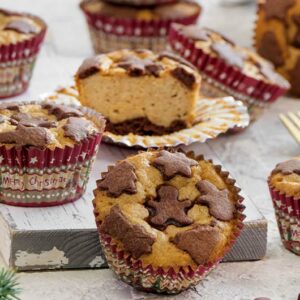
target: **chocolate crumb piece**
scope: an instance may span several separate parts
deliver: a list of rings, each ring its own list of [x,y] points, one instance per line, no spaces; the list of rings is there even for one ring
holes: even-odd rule
[[[119,197],[122,193],[135,194],[137,191],[136,185],[137,177],[135,173],[135,169],[133,165],[125,161],[118,164],[106,173],[104,173],[103,178],[97,182],[97,188],[104,190],[108,190],[108,193],[114,197]]]
[[[42,106],[42,108],[47,109],[49,113],[55,115],[58,120],[60,120],[71,117],[83,117],[84,115],[80,110],[69,106],[64,105],[60,105],[52,103],[44,103]]]
[[[91,121],[81,118],[75,117],[72,117],[68,118],[67,123],[62,127],[65,131],[64,136],[73,139],[75,142],[79,142],[85,139],[89,136],[90,132],[89,133],[89,128],[92,124]]]
[[[273,170],[272,174],[282,173],[284,175],[296,174],[300,175],[300,160],[296,159],[291,159],[293,160],[288,160],[288,161],[277,164],[276,168]]]
[[[147,233],[145,229],[140,225],[132,225],[122,212],[119,206],[115,206],[111,208],[110,213],[106,217],[101,225],[101,230],[110,235],[114,238],[123,243],[124,249],[132,255],[136,259],[142,256],[142,255],[151,253],[152,249],[152,246],[155,241],[154,237]]]
[[[258,53],[265,58],[270,60],[276,67],[280,66],[284,64],[284,60],[283,53],[281,49],[278,41],[275,34],[270,31],[266,31],[262,37],[260,44],[258,48]]]
[[[165,127],[153,124],[148,118],[139,118],[134,119],[130,120],[127,120],[116,124],[112,123],[108,120],[107,121],[106,131],[119,135],[126,135],[132,133],[139,135],[145,135],[149,136],[156,135],[158,136],[171,133],[187,128],[186,122],[182,120],[177,120],[173,121],[169,127]]]
[[[100,69],[99,55],[94,57],[91,57],[84,60],[79,69],[77,72],[77,74],[80,79],[84,79],[93,75],[97,73]]]
[[[172,153],[165,150],[163,150],[159,152],[157,157],[153,160],[153,166],[160,170],[163,176],[166,180],[170,180],[172,178],[177,175],[181,175],[185,177],[191,177],[192,173],[191,167],[196,165],[199,164],[195,160],[188,158],[185,154],[177,152],[176,153]]]
[[[38,33],[38,31],[37,27],[25,20],[17,19],[18,20],[13,20],[5,25],[4,30],[12,30],[22,34],[34,34]]]
[[[21,125],[27,127],[39,127],[52,128],[56,127],[57,123],[54,121],[50,121],[44,118],[35,118],[25,113],[19,113],[17,114],[12,116],[11,119],[11,123],[14,125]]]
[[[219,42],[215,42],[211,47],[214,52],[215,52],[223,59],[229,64],[238,68],[241,69],[243,68],[245,59],[246,59],[246,55],[243,52],[235,50],[232,45],[227,44],[229,43]]]
[[[163,69],[162,65],[155,62],[152,59],[146,58],[143,59],[135,56],[127,56],[119,61],[116,66],[126,70],[130,76],[135,77],[137,77],[145,75],[152,75],[156,77],[158,77],[160,73]]]
[[[221,240],[221,236],[217,227],[213,227],[208,225],[197,225],[191,229],[177,233],[175,237],[170,241],[173,243],[180,249],[189,253],[193,260],[199,265],[201,265],[209,262],[209,258],[212,253],[215,249]]]
[[[46,129],[41,127],[27,127],[20,125],[15,129],[16,130],[5,132],[0,132],[0,143],[9,144],[15,144],[18,146],[34,146],[41,147],[45,146],[50,143],[51,143],[52,139],[51,133]]]
[[[20,104],[15,102],[9,102],[5,103],[1,103],[0,106],[0,110],[8,110],[19,111]]]
[[[197,183],[197,187],[201,194],[197,199],[196,202],[197,203],[203,204],[208,206],[210,214],[217,219],[223,221],[229,221],[233,219],[235,210],[235,205],[230,199],[228,190],[224,189],[225,190],[218,190],[213,184],[206,180],[202,180]]]
[[[275,0],[277,1],[271,0],[266,0],[265,7],[266,19],[269,19],[276,18],[280,20],[285,23],[286,23],[286,14],[288,9],[292,7],[295,3],[295,0]]]
[[[147,202],[147,206],[155,209],[154,215],[150,216],[149,220],[151,224],[160,228],[165,229],[166,225],[173,224],[177,226],[177,227],[189,225],[194,222],[187,216],[186,210],[192,206],[192,202],[189,200],[181,201],[178,199],[179,193],[177,188],[173,186],[169,185],[162,185],[157,189],[158,200],[152,200],[152,199]]]
[[[158,60],[162,60],[163,58],[167,58],[189,67],[192,69],[196,70],[195,66],[180,56],[173,53],[169,51],[162,51],[158,56]]]
[[[191,89],[193,88],[195,83],[196,83],[196,79],[195,74],[182,67],[177,67],[171,71],[171,73],[173,76],[174,77],[180,81],[189,88]]]

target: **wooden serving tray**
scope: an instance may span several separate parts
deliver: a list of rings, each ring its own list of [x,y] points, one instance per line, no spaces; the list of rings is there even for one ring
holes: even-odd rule
[[[8,266],[20,271],[31,270],[86,268],[103,268],[107,267],[106,263],[100,248],[92,207],[93,191],[96,179],[99,179],[101,172],[106,170],[107,166],[135,152],[131,150],[111,146],[101,145],[91,176],[87,191],[83,198],[74,203],[56,207],[44,208],[29,208],[13,207],[0,204],[0,252]],[[246,214],[245,226],[240,237],[230,253],[225,257],[224,261],[234,261],[257,260],[263,258],[266,252],[267,236],[267,221],[257,209],[249,198],[245,196]],[[207,158],[212,158],[216,164],[220,163],[217,157],[211,152],[206,144],[201,144],[201,152]],[[199,143],[187,148],[199,154]]]

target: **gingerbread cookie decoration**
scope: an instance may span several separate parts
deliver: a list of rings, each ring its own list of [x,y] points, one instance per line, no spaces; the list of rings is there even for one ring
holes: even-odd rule
[[[39,29],[38,31],[37,27],[28,22],[29,21],[18,19],[20,20],[13,20],[5,25],[4,30],[10,30],[23,34],[34,34],[38,33]]]
[[[234,215],[235,208],[234,204],[229,197],[229,193],[227,189],[222,190],[218,190],[213,184],[206,180],[201,180],[203,181],[198,182],[197,187],[201,194],[195,202],[209,206],[209,213],[217,219],[223,221],[229,221],[233,219]]]
[[[41,118],[33,117],[25,113],[17,113],[11,117],[11,123],[14,125],[21,125],[27,127],[38,127],[51,128],[55,128],[57,125],[58,124],[54,121],[50,121],[45,118]]]
[[[187,216],[186,210],[192,206],[192,202],[190,200],[180,201],[178,198],[179,194],[178,189],[170,185],[162,185],[157,189],[158,198],[155,200],[151,200],[147,202],[147,205],[155,210],[152,216],[150,216],[150,223],[161,228],[165,228],[167,225],[175,223],[177,227],[178,226],[184,226],[192,224],[193,221]]]
[[[137,178],[135,173],[135,169],[133,165],[127,161],[123,161],[112,168],[106,173],[103,174],[103,178],[99,181],[97,181],[97,187],[103,190],[107,190],[109,194],[115,197],[119,197],[122,193],[133,194],[137,192],[136,184]]]
[[[191,229],[177,233],[175,237],[171,241],[180,249],[189,253],[193,259],[198,265],[207,263],[210,256],[220,241],[221,237],[219,230],[215,227],[207,225],[197,225]]]
[[[149,233],[147,233],[143,227],[139,225],[134,225],[130,223],[122,212],[119,206],[114,206],[106,217],[101,225],[101,230],[117,239],[123,243],[125,250],[131,253],[134,258],[138,258],[143,255],[151,252],[152,246],[155,240]]]
[[[163,150],[158,153],[157,157],[153,160],[153,166],[160,170],[163,176],[166,180],[170,180],[171,179],[177,175],[180,175],[186,177],[191,177],[192,173],[191,167],[197,165],[197,161],[194,160],[189,158],[185,155],[183,153],[175,152],[177,153],[172,153],[165,150]]]
[[[92,124],[91,121],[76,117],[69,117],[67,123],[62,127],[65,131],[64,136],[68,137],[72,139],[76,142],[79,142],[87,138],[90,134],[89,128]]]

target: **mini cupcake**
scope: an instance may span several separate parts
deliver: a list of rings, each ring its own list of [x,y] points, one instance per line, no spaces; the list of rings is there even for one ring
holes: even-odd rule
[[[264,107],[273,102],[288,90],[289,84],[285,79],[275,72],[273,66],[254,52],[246,48],[240,47],[236,45],[227,38],[216,32],[208,29],[201,29],[195,26],[186,26],[174,24],[170,31],[169,42],[173,50],[177,52],[197,67],[203,77],[202,92],[210,96],[231,95],[238,99],[243,101],[248,107],[253,121],[258,118]]]
[[[23,13],[22,14],[0,9],[0,98],[5,98],[14,96],[23,93],[28,88],[35,62],[46,32],[46,25],[43,20],[35,16]]]
[[[269,177],[268,182],[277,220],[278,225],[282,241],[285,247],[296,254],[300,256],[300,158],[295,158],[278,164]]]
[[[299,77],[300,67],[300,0],[279,0],[275,1],[265,0],[258,0],[254,42],[258,53],[267,59],[273,62],[277,71],[285,77],[291,84],[290,92],[292,96],[300,97],[300,81]]]
[[[144,8],[136,7],[132,6],[112,4],[98,0],[84,0],[80,6],[86,17],[94,49],[96,53],[107,52],[126,48],[131,49],[143,48],[158,51],[165,49],[167,37],[171,22],[175,22],[185,24],[192,24],[196,22],[202,8],[195,2],[188,0],[181,0],[175,3],[167,4],[156,6],[148,6]]]
[[[31,102],[27,103],[4,103],[0,105],[0,160],[1,178],[0,185],[1,189],[0,198],[1,203],[18,206],[49,206],[58,205],[76,200],[84,193],[92,164],[96,155],[103,131],[105,126],[105,122],[101,115],[88,108],[82,107],[78,108],[46,102]]]
[[[111,166],[98,182],[95,192],[94,209],[102,247],[110,267],[123,281],[139,289],[150,292],[165,293],[178,293],[201,281],[221,260],[230,249],[238,236],[243,225],[244,216],[242,212],[244,207],[241,203],[243,199],[239,194],[239,189],[234,185],[235,181],[229,178],[227,172],[223,172],[220,166],[216,166],[200,157],[195,157],[191,152],[187,155],[178,152],[172,153],[168,151],[162,151],[143,152],[119,162],[115,166]]]

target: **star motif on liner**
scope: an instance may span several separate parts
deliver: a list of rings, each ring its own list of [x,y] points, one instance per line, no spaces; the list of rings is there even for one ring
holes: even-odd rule
[[[266,19],[276,18],[284,22],[286,22],[285,19],[286,14],[288,9],[295,4],[295,0],[266,0],[265,7]]]
[[[38,161],[37,157],[32,157],[30,160],[30,164],[36,164]]]
[[[191,224],[194,222],[187,215],[186,210],[192,206],[192,202],[189,200],[180,201],[178,198],[179,194],[178,190],[176,187],[169,185],[161,185],[157,190],[158,199],[155,200],[151,199],[146,203],[149,208],[150,212],[150,216],[149,220],[152,225],[156,226],[160,229],[164,229],[168,225],[173,224],[178,227],[182,226],[186,226]],[[154,213],[151,208],[155,210]]]
[[[101,226],[101,230],[110,235],[114,238],[122,242],[125,250],[129,252],[134,258],[138,258],[144,254],[151,253],[153,243],[155,242],[155,238],[150,234],[140,225],[135,225],[129,222],[125,215],[122,213],[121,209],[118,205],[111,208],[110,212],[105,218]]]
[[[189,253],[193,260],[199,265],[207,263],[211,254],[218,245],[221,239],[221,235],[217,227],[206,225],[197,225],[192,228],[188,230],[177,233],[175,237],[170,241],[173,243],[180,249]]]
[[[148,75],[159,76],[159,72],[163,70],[163,66],[159,64],[148,58],[141,58],[134,56],[127,56],[118,62],[117,66],[126,70],[130,76],[135,77],[144,75]]]
[[[133,194],[137,192],[136,185],[137,177],[135,173],[135,169],[133,165],[128,162],[124,161],[109,169],[108,172],[102,174],[103,178],[97,182],[97,187],[100,189],[109,191],[107,192],[114,197],[119,197],[123,193]]]
[[[166,180],[169,180],[177,175],[181,175],[185,177],[191,177],[192,173],[191,166],[194,166],[198,164],[195,160],[188,158],[185,154],[177,152],[175,153],[171,153],[167,151],[163,150],[159,152],[157,157],[153,160],[153,166],[160,170],[163,176]]]
[[[82,152],[80,155],[80,158],[81,156],[82,160],[86,160],[85,159],[87,155],[87,153],[86,152]]]
[[[4,160],[4,158],[1,154],[0,159],[0,163],[1,165]]]
[[[296,159],[291,159],[293,160],[288,160],[288,161],[277,164],[275,169],[273,170],[272,174],[282,173],[283,175],[298,174],[300,175],[300,160]]]
[[[234,218],[235,207],[234,203],[229,199],[229,193],[227,189],[221,190],[217,189],[213,184],[206,180],[203,180],[198,182],[196,186],[201,193],[201,195],[196,199],[196,203],[207,205],[209,209],[209,213],[214,217],[219,220],[224,221],[229,221]]]

